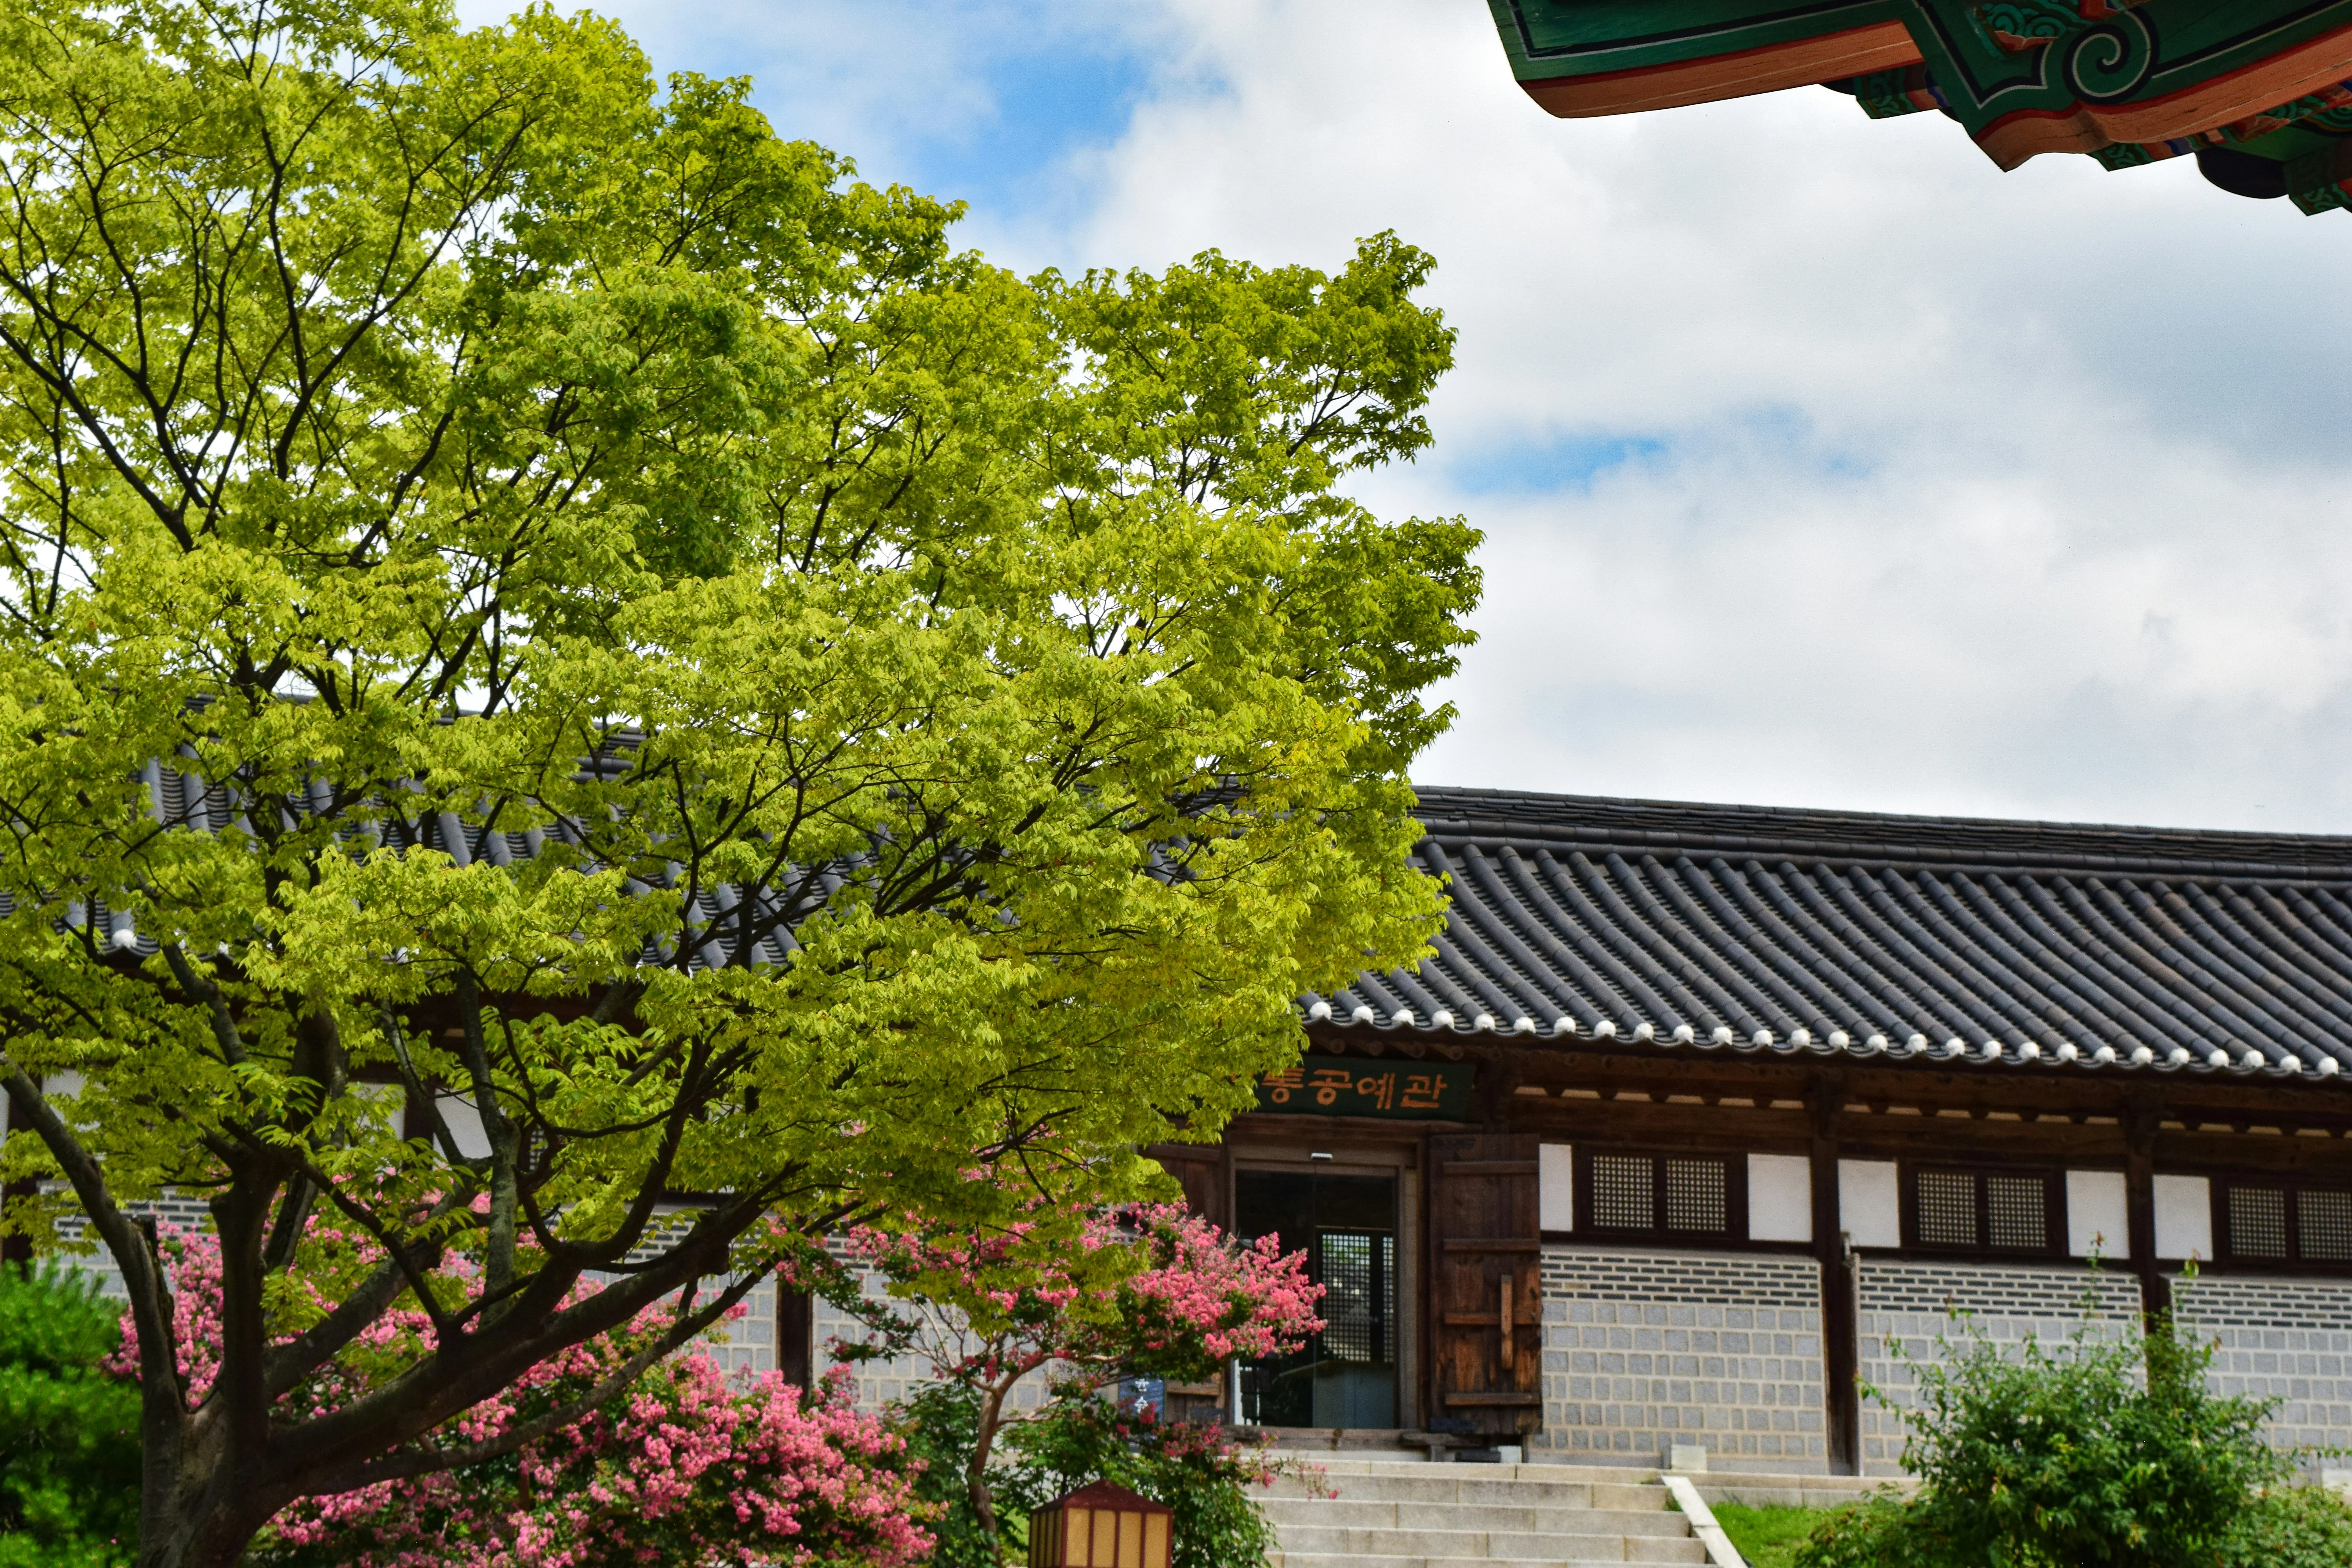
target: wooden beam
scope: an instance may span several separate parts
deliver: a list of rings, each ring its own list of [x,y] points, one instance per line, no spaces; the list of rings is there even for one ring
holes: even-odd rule
[[[2125,1121],[2127,1237],[2130,1264],[2139,1284],[2143,1314],[2150,1319],[2169,1310],[2169,1287],[2158,1265],[2153,1194],[2157,1135],[2163,1110],[2160,1100],[2153,1091],[2133,1096]]]
[[[2144,1069],[2050,1065],[2022,1067],[1872,1058],[1825,1062],[1817,1058],[1763,1058],[1689,1047],[1580,1044],[1572,1048],[1511,1037],[1473,1037],[1471,1045],[1453,1047],[1464,1058],[1517,1073],[1516,1080],[1556,1089],[1569,1086],[1641,1092],[1801,1099],[1811,1074],[1825,1069],[1846,1072],[1852,1098],[1864,1101],[2037,1112],[2044,1119],[2119,1114],[2129,1091],[2157,1086]],[[2291,1084],[2231,1077],[2173,1075],[2161,1080],[2168,1104],[2263,1122],[2352,1128],[2352,1085],[2315,1078]],[[1352,1031],[1319,1026],[1310,1031],[1317,1049],[1347,1055]],[[1387,1049],[1402,1049],[1404,1036],[1386,1036]]]
[[[1810,1093],[1811,1133],[1811,1229],[1821,1283],[1826,1457],[1834,1474],[1859,1475],[1860,1415],[1857,1304],[1841,1209],[1838,1127],[1848,1088],[1845,1075],[1832,1069],[1816,1075]]]

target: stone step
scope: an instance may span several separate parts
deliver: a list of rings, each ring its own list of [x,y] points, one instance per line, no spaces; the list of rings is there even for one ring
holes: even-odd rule
[[[1613,1530],[1597,1519],[1583,1530],[1525,1532],[1435,1529],[1284,1528],[1277,1536],[1283,1551],[1345,1558],[1358,1563],[1392,1556],[1459,1559],[1486,1562],[1524,1562],[1566,1558],[1662,1563],[1705,1563],[1704,1545],[1687,1533],[1640,1533]]]
[[[1449,1504],[1340,1499],[1272,1498],[1258,1500],[1261,1511],[1286,1535],[1294,1529],[1450,1530],[1549,1533],[1677,1534],[1685,1530],[1680,1514],[1662,1510],[1624,1510],[1496,1504]]]
[[[1576,1509],[1597,1508],[1634,1511],[1659,1511],[1669,1507],[1664,1487],[1654,1479],[1644,1483],[1463,1479],[1441,1473],[1447,1468],[1381,1479],[1326,1475],[1318,1484],[1311,1479],[1279,1477],[1264,1495],[1279,1498],[1307,1499],[1321,1493],[1335,1494],[1340,1500],[1438,1505],[1487,1505]]]
[[[1656,1466],[1620,1466],[1560,1462],[1526,1462],[1515,1466],[1449,1460],[1433,1468],[1421,1455],[1372,1458],[1313,1449],[1276,1447],[1266,1450],[1272,1456],[1309,1461],[1329,1475],[1393,1476],[1402,1473],[1473,1473],[1492,1479],[1541,1480],[1567,1479],[1619,1482],[1655,1481],[1662,1470]]]
[[[1511,1568],[1585,1568],[1589,1564],[1647,1563],[1656,1568],[1704,1568],[1707,1562],[1705,1546],[1695,1538],[1601,1538],[1567,1539],[1547,1549],[1547,1555],[1508,1558],[1316,1552],[1277,1549],[1267,1555],[1271,1568],[1486,1568],[1497,1563]]]
[[[1444,1464],[1294,1453],[1313,1467],[1306,1476],[1282,1478],[1260,1503],[1277,1537],[1273,1568],[1597,1568],[1601,1564],[1649,1564],[1658,1568],[1703,1568],[1707,1553],[1653,1468]]]

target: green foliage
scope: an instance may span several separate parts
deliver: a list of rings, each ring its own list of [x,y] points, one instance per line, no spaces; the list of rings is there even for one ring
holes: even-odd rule
[[[940,1542],[932,1560],[938,1568],[992,1568],[1024,1556],[1027,1514],[1054,1498],[1096,1479],[1108,1479],[1172,1508],[1174,1568],[1255,1568],[1274,1544],[1273,1531],[1249,1494],[1277,1471],[1255,1447],[1231,1443],[1215,1426],[1162,1423],[1081,1391],[1066,1392],[1036,1415],[1009,1426],[989,1474],[1001,1533],[992,1536],[975,1509],[964,1479],[977,1433],[980,1392],[971,1386],[941,1382],[926,1385],[898,1406],[894,1423],[908,1443],[908,1453],[927,1465],[916,1486],[920,1497],[943,1508],[943,1516],[927,1524]]]
[[[1831,1512],[1817,1523],[1807,1541],[1799,1546],[1790,1561],[1800,1568],[1958,1568],[1966,1562],[1969,1568],[1981,1568],[1985,1559],[1967,1560],[1958,1556],[1934,1523],[1924,1516],[1916,1501],[1883,1491]]]
[[[1826,1520],[1828,1510],[1784,1506],[1750,1506],[1735,1502],[1710,1503],[1710,1511],[1751,1568],[1792,1568],[1797,1551]]]
[[[2285,1488],[2270,1491],[2245,1508],[2225,1535],[2216,1559],[2217,1568],[2339,1568],[2352,1562],[2352,1509],[2335,1492],[2314,1488]]]
[[[937,1541],[931,1562],[935,1568],[999,1568],[995,1539],[976,1510],[965,1476],[978,1436],[982,1392],[969,1384],[940,1381],[925,1383],[894,1410],[891,1426],[904,1438],[908,1458],[921,1465],[915,1482],[916,1496],[941,1510],[927,1526]],[[1025,1506],[1018,1496],[1005,1496],[1007,1516]],[[1012,1521],[1008,1516],[998,1522],[1009,1531]]]
[[[1163,1422],[1126,1411],[1101,1398],[1074,1396],[1056,1399],[1036,1417],[1013,1426],[1004,1443],[1014,1457],[1010,1488],[998,1488],[1025,1510],[1090,1480],[1105,1479],[1172,1508],[1173,1568],[1256,1568],[1275,1544],[1273,1530],[1248,1494],[1276,1472],[1259,1450],[1229,1441],[1216,1426]]]
[[[173,1550],[222,1563],[280,1498],[191,1481],[261,1446],[292,1493],[349,1489],[526,1369],[702,1280],[749,1281],[815,1233],[912,1210],[969,1225],[1170,1190],[1136,1148],[1213,1136],[1302,1040],[1292,998],[1422,952],[1443,895],[1412,869],[1408,763],[1451,716],[1423,698],[1468,640],[1476,534],[1458,521],[1381,520],[1338,491],[1343,477],[1414,455],[1453,333],[1414,299],[1431,258],[1382,235],[1330,274],[1205,255],[1163,272],[1019,278],[950,243],[956,205],[859,183],[841,155],[775,135],[740,80],[653,77],[614,24],[542,9],[466,30],[439,0],[0,0],[0,1068],[18,1113],[0,1175],[23,1185],[0,1222],[46,1249],[78,1200],[125,1270],[145,1346],[165,1343],[152,1268],[113,1205],[176,1186],[210,1193],[226,1261],[223,1407],[275,1412],[269,1436],[200,1410],[160,1352],[143,1368],[151,1418],[182,1424],[167,1502],[227,1510]],[[436,1316],[435,1333],[378,1352],[331,1444],[309,1444],[275,1391],[341,1358],[400,1302]],[[480,1114],[488,1152],[402,1123],[447,1093]],[[572,1281],[646,1245],[656,1254],[590,1305],[563,1305]],[[724,1194],[668,1232],[656,1197]]]
[[[2179,1338],[2168,1323],[2144,1335],[2102,1341],[2086,1320],[2064,1345],[2052,1351],[2032,1341],[2011,1349],[1974,1337],[1939,1362],[1918,1363],[1919,1407],[1909,1411],[1905,1465],[1924,1485],[1912,1500],[1877,1499],[1823,1525],[1797,1559],[1806,1568],[2209,1568],[2263,1489],[2284,1479],[2290,1461],[2263,1441],[2262,1424],[2275,1402],[2213,1395],[2205,1380],[2213,1348]]]
[[[101,1373],[99,1363],[117,1346],[120,1307],[100,1297],[88,1279],[47,1268],[29,1274],[0,1263],[0,1568],[108,1568],[131,1561],[138,1534],[137,1496],[141,1479],[140,1404],[136,1390]]]

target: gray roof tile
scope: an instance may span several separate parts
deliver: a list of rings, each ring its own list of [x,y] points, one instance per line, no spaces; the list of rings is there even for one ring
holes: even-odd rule
[[[1421,867],[1447,878],[1454,904],[1433,957],[1411,971],[1364,974],[1340,994],[1304,998],[1310,1018],[1349,1029],[1528,1033],[1565,1041],[1649,1036],[1708,1049],[1941,1058],[2106,1071],[2253,1072],[2326,1079],[2352,1064],[2352,838],[1887,816],[1433,788],[1421,791]]]

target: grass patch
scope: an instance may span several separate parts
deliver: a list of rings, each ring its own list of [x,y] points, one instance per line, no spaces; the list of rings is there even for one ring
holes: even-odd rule
[[[1797,1549],[1832,1510],[1788,1507],[1755,1507],[1726,1502],[1709,1505],[1717,1521],[1751,1568],[1790,1568]]]

